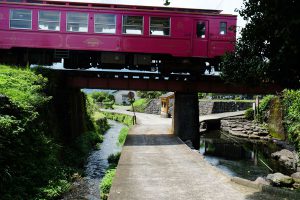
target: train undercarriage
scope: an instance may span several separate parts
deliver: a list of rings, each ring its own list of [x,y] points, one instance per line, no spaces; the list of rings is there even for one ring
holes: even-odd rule
[[[207,70],[211,71],[211,66],[214,66],[215,70],[218,70],[219,63],[219,59],[191,58],[182,58],[174,57],[170,55],[158,54],[125,53],[115,52],[80,51],[72,50],[48,49],[15,48],[8,50],[0,50],[0,63],[5,64],[23,66],[34,64],[36,65],[51,66],[55,63],[63,61],[64,68],[69,69],[86,69],[90,68],[111,69],[122,69],[146,71],[157,71],[163,74],[178,73],[187,73],[201,75]]]

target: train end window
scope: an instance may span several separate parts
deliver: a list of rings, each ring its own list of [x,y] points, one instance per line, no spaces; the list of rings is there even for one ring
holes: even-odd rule
[[[116,15],[112,14],[95,14],[95,22],[94,20],[95,26],[95,32],[98,33],[108,33],[115,34],[116,32]]]
[[[68,14],[67,12],[67,31],[72,32],[88,32],[88,14],[86,13],[73,12],[69,12]]]
[[[39,11],[39,15],[38,24],[39,30],[46,30],[59,31],[60,29],[60,12],[56,11]]]
[[[150,20],[150,35],[156,35],[165,36],[169,36],[170,34],[170,18],[156,17],[151,17]]]
[[[32,12],[31,10],[19,9],[14,9],[10,10],[10,28],[17,29],[32,29]]]
[[[5,0],[8,2],[22,2],[22,0]]]
[[[226,35],[227,33],[227,22],[220,22],[220,33],[219,31],[220,35]]]
[[[197,31],[196,29],[197,33],[197,37],[200,38],[205,38],[206,34],[206,26],[205,22],[198,22],[197,25]]]
[[[143,34],[143,16],[123,16],[123,25],[122,32],[125,34],[137,34],[139,35]]]

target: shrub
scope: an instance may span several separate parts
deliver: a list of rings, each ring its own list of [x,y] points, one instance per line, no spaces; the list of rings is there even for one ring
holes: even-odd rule
[[[300,154],[300,103],[300,90],[285,90],[283,93],[283,100],[284,112],[285,128],[287,131],[289,139],[295,144],[298,150],[299,154]]]
[[[250,108],[246,110],[245,113],[245,118],[249,120],[253,120],[254,118],[254,112],[253,108]]]
[[[115,175],[116,171],[116,169],[111,169],[107,171],[106,171],[105,175],[102,180],[100,184],[100,195],[102,200],[107,200],[108,198],[109,193],[112,183],[112,181]]]
[[[133,116],[124,114],[109,112],[102,112],[107,118],[112,120],[120,122],[128,126],[132,126],[133,124]]]
[[[134,108],[136,112],[141,112],[141,113],[145,112],[145,109],[150,101],[149,99],[142,98],[137,100],[133,103]]]
[[[115,166],[117,166],[121,153],[122,152],[117,152],[119,153],[109,155],[108,159],[107,159],[109,164]]]
[[[118,137],[118,145],[123,146],[125,142],[129,129],[128,127],[123,127],[120,132],[119,136]]]
[[[114,104],[115,100],[114,96],[106,92],[93,92],[88,95],[89,96],[94,100],[94,102],[103,104],[104,108],[112,108],[110,109],[114,108],[111,106]]]
[[[266,96],[261,100],[259,105],[258,114],[255,119],[261,123],[266,122],[268,118],[268,115],[267,115],[270,108],[271,102],[274,97],[273,95],[268,95]]]

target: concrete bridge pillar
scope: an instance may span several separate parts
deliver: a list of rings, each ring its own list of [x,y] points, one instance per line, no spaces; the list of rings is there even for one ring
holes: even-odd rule
[[[174,134],[184,141],[190,140],[192,142],[195,149],[199,149],[200,145],[200,140],[199,125],[200,127],[199,118],[199,113],[198,96],[196,92],[192,93],[193,92],[185,92],[187,93],[179,92],[175,92],[175,98],[172,123],[173,134]]]

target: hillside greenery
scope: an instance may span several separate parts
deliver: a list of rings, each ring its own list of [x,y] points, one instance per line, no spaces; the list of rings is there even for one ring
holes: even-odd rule
[[[288,134],[288,136],[289,140],[293,142],[296,146],[298,150],[300,157],[300,90],[286,90],[283,92],[283,96],[284,116],[285,128]]]
[[[143,98],[139,99],[135,101],[134,101],[133,105],[136,112],[140,112],[143,113],[148,105],[148,103],[149,103],[151,99],[150,99]]]
[[[78,102],[82,102],[84,113],[76,113],[82,116],[84,127],[85,132],[73,138],[75,140],[69,141],[72,135],[67,135],[56,122],[63,124],[69,124],[65,117],[68,113],[57,111],[55,106],[59,104],[59,96],[64,93],[58,93],[51,97],[49,93],[57,83],[49,82],[45,76],[38,74],[41,70],[22,69],[0,65],[0,175],[0,189],[1,199],[5,200],[38,199],[56,199],[69,189],[71,184],[71,177],[73,173],[81,172],[81,167],[90,149],[97,143],[102,141],[101,133],[104,129],[96,128],[98,125],[105,126],[106,122],[103,116],[94,115],[95,107],[92,101],[90,101],[79,91],[80,98],[77,98]],[[68,105],[60,105],[68,110]]]
[[[281,110],[282,108],[283,114],[282,119],[278,119],[283,122],[284,128],[285,133],[289,141],[293,143],[298,151],[300,156],[300,90],[289,90],[285,89],[279,97],[274,95],[268,95],[263,98],[260,103],[258,113],[254,118],[254,113],[252,108],[248,109],[245,114],[245,117],[250,120],[255,119],[258,122],[267,124],[270,116],[270,112],[271,104],[272,100],[277,99],[279,100],[279,106]]]

